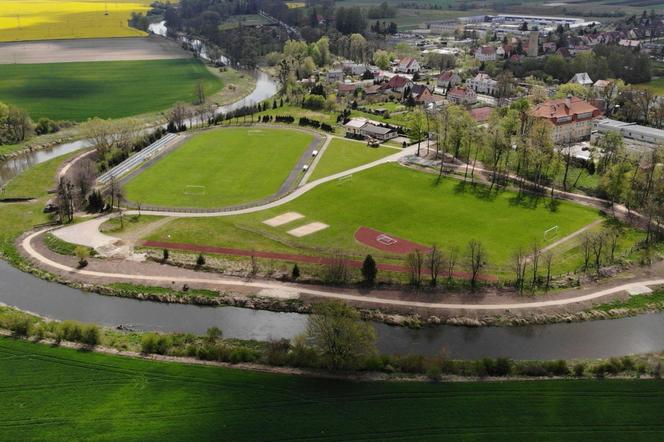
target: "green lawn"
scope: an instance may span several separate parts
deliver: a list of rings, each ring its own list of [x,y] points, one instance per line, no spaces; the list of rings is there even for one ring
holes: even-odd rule
[[[273,241],[282,241],[309,249],[329,249],[339,248],[356,254],[371,253],[377,254],[375,250],[359,245],[354,239],[354,232],[362,225],[427,245],[435,243],[446,249],[456,246],[465,252],[468,241],[475,239],[481,241],[487,251],[490,265],[500,265],[509,272],[509,259],[519,247],[528,248],[536,238],[543,245],[543,231],[553,226],[559,226],[559,238],[569,234],[599,218],[596,210],[561,201],[554,213],[548,209],[547,200],[517,202],[515,193],[505,192],[489,197],[485,195],[485,186],[478,186],[474,192],[470,185],[464,189],[460,181],[446,178],[436,185],[436,176],[388,164],[356,174],[349,180],[326,183],[287,204],[277,208],[253,214],[213,219],[186,219],[173,221],[165,228],[152,234],[150,239],[168,240],[167,234],[180,241],[195,243],[203,239],[190,234],[197,231],[205,231],[205,245],[225,246],[231,237],[236,248],[242,237],[234,236],[238,227],[245,231],[243,237],[261,235]],[[331,227],[314,234],[297,239],[285,233],[290,229],[314,221],[323,222]],[[306,217],[278,228],[267,227],[262,221],[288,211],[295,211]],[[224,235],[231,223],[236,227],[232,235]]]
[[[279,375],[205,366],[190,366],[96,354],[0,338],[0,375],[3,380],[3,405],[0,409],[3,440],[250,440],[320,439],[325,440],[475,440],[522,441],[543,440],[552,441],[657,440],[664,437],[664,429],[659,411],[664,405],[664,383],[653,381],[607,380],[603,381],[583,380],[473,383],[379,382],[369,383]]]
[[[657,78],[653,78],[649,83],[644,83],[636,84],[635,87],[649,90],[651,92],[658,95],[662,95],[664,92],[664,77]]]
[[[115,118],[165,110],[178,101],[192,102],[195,97],[195,86],[200,81],[204,81],[207,93],[211,95],[222,88],[221,81],[209,72],[201,62],[193,59],[176,59],[172,60],[100,62],[2,65],[0,72],[0,100],[26,109],[35,121],[42,116],[57,120],[83,121],[90,117]]]
[[[276,193],[313,138],[311,134],[296,130],[231,128],[212,130],[197,134],[176,150],[163,158],[125,185],[126,196],[128,200],[145,204],[170,207],[189,207],[216,208],[258,200]]]
[[[311,176],[309,181],[311,181],[353,168],[382,158],[392,154],[398,153],[398,150],[383,146],[375,148],[370,147],[364,142],[334,138],[328,146]]]

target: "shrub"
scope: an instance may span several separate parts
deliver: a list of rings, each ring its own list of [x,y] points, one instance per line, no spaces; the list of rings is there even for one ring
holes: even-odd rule
[[[201,267],[205,265],[206,261],[204,256],[201,254],[199,254],[196,260],[196,265],[197,267]]]
[[[631,357],[629,356],[624,356],[621,360],[623,371],[633,371],[635,368],[635,364]]]
[[[81,333],[80,342],[92,346],[99,344],[100,338],[100,331],[98,326],[93,324],[88,324],[81,327]]]
[[[141,341],[141,352],[148,354],[166,354],[171,346],[171,341],[170,337],[153,333],[147,333],[142,336]]]
[[[442,371],[439,365],[431,365],[426,371],[426,377],[435,382],[437,382],[441,380],[442,376]]]
[[[578,377],[582,377],[584,375],[585,369],[585,365],[582,363],[576,363],[573,368],[573,370],[574,376]]]
[[[89,256],[89,249],[83,246],[77,246],[75,249],[75,254],[78,259],[78,264],[80,269],[88,265],[87,259]]]
[[[489,375],[502,377],[503,376],[507,376],[511,373],[512,367],[512,361],[508,358],[501,358],[496,359],[493,363],[490,371],[487,366],[487,371]]]
[[[375,261],[370,254],[366,256],[361,269],[362,276],[365,283],[369,284],[373,284],[375,281],[377,273],[377,266]]]
[[[307,345],[305,339],[299,335],[292,342],[291,350],[288,355],[289,362],[288,365],[299,367],[315,368],[320,366],[320,356],[315,349]]]
[[[299,268],[297,264],[294,264],[291,274],[291,277],[293,281],[296,281],[300,276],[300,272]]]
[[[164,262],[168,261],[169,257],[169,250],[167,249],[163,249],[162,258],[162,262]]]
[[[253,362],[258,359],[258,355],[256,351],[243,347],[232,349],[229,356],[229,362],[233,364],[247,362]]]
[[[290,349],[290,341],[287,339],[282,339],[278,340],[273,340],[269,341],[267,345],[265,354],[267,363],[270,365],[280,366],[285,365],[288,361],[288,353]]]
[[[303,108],[314,110],[318,110],[322,109],[325,105],[325,98],[319,95],[307,95],[304,99],[302,105]]]
[[[8,317],[6,321],[4,321],[4,326],[11,331],[14,336],[19,336],[23,337],[28,336],[31,326],[30,321],[28,317],[20,314],[16,313]]]
[[[82,329],[81,324],[75,321],[63,321],[59,326],[57,332],[56,332],[59,338],[59,340],[63,340],[75,342],[81,342],[82,336]]]

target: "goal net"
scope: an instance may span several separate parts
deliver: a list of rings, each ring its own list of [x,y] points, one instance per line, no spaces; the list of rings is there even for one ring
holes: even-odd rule
[[[206,188],[205,186],[197,185],[186,185],[184,191],[184,195],[195,196],[205,195],[206,193]]]
[[[559,226],[554,226],[544,231],[544,239],[545,241],[549,241],[554,239],[557,238],[559,231]]]

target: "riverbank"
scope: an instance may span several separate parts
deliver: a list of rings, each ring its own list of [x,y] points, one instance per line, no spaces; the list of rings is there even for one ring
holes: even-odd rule
[[[300,338],[262,342],[222,338],[222,331],[216,328],[209,329],[204,337],[191,334],[143,332],[103,327],[71,321],[54,321],[7,307],[0,307],[0,335],[39,343],[121,356],[190,364],[240,368],[245,370],[324,378],[331,378],[361,381],[420,381],[471,382],[487,380],[534,380],[576,378],[613,378],[659,379],[662,374],[662,354],[635,355],[616,358],[592,360],[588,359],[545,361],[514,361],[509,358],[483,358],[479,360],[462,360],[450,358],[443,352],[436,356],[375,354],[369,353],[356,370],[328,370],[322,364],[322,356]]]

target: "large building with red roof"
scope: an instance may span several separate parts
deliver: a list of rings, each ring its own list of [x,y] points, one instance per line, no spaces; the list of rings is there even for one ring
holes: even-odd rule
[[[578,141],[590,137],[593,125],[593,121],[601,116],[602,112],[597,108],[588,102],[577,97],[569,97],[561,99],[549,100],[536,106],[531,113],[533,117],[548,120],[553,126],[552,136],[554,143],[559,144]]]

